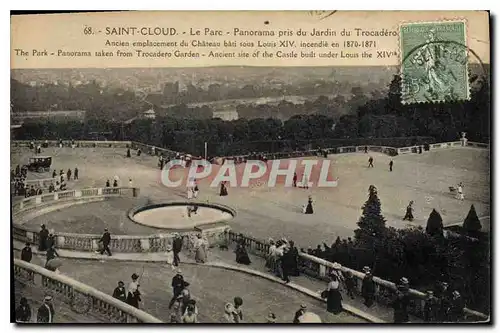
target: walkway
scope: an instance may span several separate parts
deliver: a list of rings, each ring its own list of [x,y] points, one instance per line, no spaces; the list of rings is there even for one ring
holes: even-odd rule
[[[57,295],[54,296],[52,301],[55,313],[54,319],[54,323],[104,323],[104,320],[94,315],[90,312],[85,314],[80,314],[71,310],[70,305],[60,300]],[[19,305],[21,297],[26,297],[31,308],[32,317],[30,322],[35,323],[38,309],[42,304],[46,293],[41,289],[30,285],[26,285],[16,281],[14,287],[15,309]]]
[[[287,286],[258,276],[237,271],[228,272],[227,268],[235,268],[218,260],[213,255],[212,260],[214,266],[189,264],[182,264],[183,275],[190,284],[189,288],[193,296],[198,302],[200,310],[200,322],[213,323],[222,322],[224,311],[224,304],[231,301],[236,296],[242,296],[244,303],[245,323],[263,323],[269,312],[275,312],[280,323],[288,323],[292,322],[294,314],[301,304],[306,304],[309,310],[318,314],[325,323],[368,323],[368,321],[359,317],[346,312],[336,315],[327,313],[323,301]],[[119,280],[129,283],[132,272],[142,276],[141,288],[144,301],[141,305],[142,309],[160,319],[168,322],[170,317],[168,304],[172,296],[170,282],[175,273],[170,267],[160,262],[138,262],[142,261],[160,261],[164,260],[161,255],[143,254],[117,254],[112,257],[104,257],[97,254],[81,253],[64,250],[58,250],[61,256],[74,258],[70,259],[63,259],[62,273],[107,293],[111,293]],[[45,259],[40,256],[34,256],[32,263],[42,265]],[[74,259],[78,256],[82,258],[91,254],[87,259]],[[88,259],[102,259],[92,261]],[[22,244],[17,243],[16,248]]]

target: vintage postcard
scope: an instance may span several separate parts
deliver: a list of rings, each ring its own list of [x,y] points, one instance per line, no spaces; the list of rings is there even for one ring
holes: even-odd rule
[[[244,12],[163,11],[11,15],[11,178],[12,322],[54,324],[64,323],[269,324],[491,323],[491,196],[490,144],[491,112],[489,12],[483,11],[330,11]]]

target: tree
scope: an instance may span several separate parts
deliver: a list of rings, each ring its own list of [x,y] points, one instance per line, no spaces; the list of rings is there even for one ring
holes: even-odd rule
[[[434,209],[433,209],[428,219],[426,229],[426,233],[432,236],[442,236],[443,234],[443,226],[442,219],[439,213]]]
[[[477,215],[474,205],[471,205],[469,212],[463,223],[463,229],[466,233],[470,234],[474,234],[478,232],[482,229],[482,226]]]
[[[362,214],[357,224],[358,224],[359,228],[355,230],[355,238],[362,241],[372,243],[376,238],[380,238],[384,233],[386,220],[381,213],[381,203],[378,197],[378,193],[377,189],[374,185],[370,185],[369,190],[369,194],[368,199],[362,208]]]

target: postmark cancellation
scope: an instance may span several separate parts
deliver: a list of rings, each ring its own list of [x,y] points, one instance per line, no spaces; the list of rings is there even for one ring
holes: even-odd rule
[[[460,20],[458,21],[448,21],[405,23],[400,26],[400,43],[402,86],[402,104],[448,102],[469,100],[470,96],[468,64],[468,49],[466,45],[466,21]]]

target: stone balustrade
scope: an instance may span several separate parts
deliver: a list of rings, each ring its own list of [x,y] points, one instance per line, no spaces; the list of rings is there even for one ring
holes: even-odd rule
[[[20,282],[26,284],[42,289],[67,304],[72,310],[80,314],[87,313],[94,315],[108,322],[117,323],[161,323],[160,320],[143,311],[131,306],[89,286],[63,275],[52,272],[39,266],[16,259],[14,259],[14,278]]]
[[[47,188],[51,185],[49,184],[56,184],[56,178],[44,178],[42,179],[37,179],[25,180],[24,183],[26,185],[29,187],[34,186],[36,187]],[[11,185],[14,185],[14,182],[11,182]]]
[[[92,188],[51,193],[27,198],[13,204],[12,212],[15,217],[13,228],[13,238],[18,241],[27,242],[37,245],[39,244],[39,231],[24,226],[15,222],[19,215],[29,213],[44,208],[45,212],[53,206],[56,210],[59,204],[77,201],[119,196],[139,196],[139,188],[112,188]],[[165,252],[168,244],[172,245],[173,238],[173,232],[169,233],[139,236],[121,235],[113,235],[109,248],[112,252],[125,253],[160,252]],[[61,233],[56,231],[54,235],[56,248],[87,252],[96,252],[99,248],[99,241],[102,235],[90,234]],[[192,242],[192,238],[199,233],[203,233],[211,246],[220,243],[229,227],[223,224],[208,228],[200,227],[190,231],[178,232],[184,239],[184,243],[187,249]],[[215,207],[230,213],[234,216],[236,212],[229,207],[217,204],[198,203],[202,206]],[[175,203],[171,205],[186,204],[179,202]],[[137,211],[134,208],[131,212]]]
[[[178,152],[169,149],[157,147],[155,146],[137,142],[131,142],[131,148],[136,149],[136,150],[140,148],[143,153],[151,154],[154,150],[154,155],[157,156],[162,155],[167,158],[171,158],[175,157]]]
[[[489,149],[489,144],[473,142],[467,142],[467,146],[470,147],[481,148],[485,149]],[[459,144],[462,145],[462,143]]]
[[[127,148],[136,149],[140,148],[144,153],[148,153],[152,152],[154,147],[154,154],[157,155],[163,154],[166,158],[173,158],[178,152],[168,149],[142,143],[131,141],[101,141],[79,140],[75,142],[78,147],[107,148]],[[367,145],[355,146],[346,146],[330,148],[324,148],[323,150],[330,154],[352,153],[357,152],[364,152],[365,146],[369,152],[380,152],[392,156],[413,153],[418,153],[420,146],[423,150],[423,145],[418,145],[399,148],[383,146],[373,146]],[[316,156],[321,152],[317,149],[312,150],[274,153],[264,153],[268,159],[291,158]],[[433,150],[446,148],[463,146],[462,141],[453,141],[455,142],[435,143],[429,145],[429,149]],[[223,158],[235,160],[240,163],[249,159],[249,155],[236,155],[234,156],[228,156]],[[26,140],[16,140],[11,143],[16,147],[29,147],[30,141]],[[489,148],[489,144],[470,142],[465,143],[468,147],[484,148]],[[52,140],[48,142],[49,146],[57,146],[60,142]],[[63,144],[69,145],[70,141],[65,140]],[[38,140],[34,144],[41,144],[43,141]]]
[[[314,256],[299,252],[299,269],[304,273],[312,277],[326,281],[329,275],[333,270],[333,263]],[[241,239],[243,239],[248,251],[260,257],[266,258],[269,251],[269,244],[263,241],[229,231],[227,235],[229,243],[233,243]],[[396,290],[395,284],[377,277],[373,277],[376,287],[376,301],[386,306],[390,305]],[[414,289],[410,289],[410,299],[409,312],[414,315],[421,318],[423,317],[423,311],[425,304],[426,294]],[[343,273],[351,272],[356,281],[356,291],[359,296],[361,293],[362,281],[365,275],[364,273],[343,266],[339,269]],[[489,319],[489,316],[479,312],[465,308],[464,312],[468,321],[485,321]]]
[[[132,143],[131,141],[107,141],[85,140],[75,140],[75,146],[78,148],[121,148],[123,149],[131,147]],[[14,140],[10,143],[15,147],[29,147],[32,141],[28,140]],[[47,140],[48,147],[59,147],[59,140]],[[40,145],[43,147],[45,140],[32,140],[35,145]],[[71,140],[63,140],[63,146],[68,148],[71,144]]]

